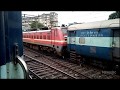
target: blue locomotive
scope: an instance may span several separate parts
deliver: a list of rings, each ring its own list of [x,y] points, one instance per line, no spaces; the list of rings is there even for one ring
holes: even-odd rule
[[[109,20],[99,21],[94,22],[79,24],[75,24],[68,27],[68,39],[67,37],[68,51],[70,52],[70,56],[71,60],[75,61],[75,60],[79,61],[79,62],[83,60],[98,64],[102,63],[108,65],[112,66],[112,65],[117,67],[115,68],[118,68],[120,64],[120,19],[113,19]]]
[[[1,23],[0,28],[0,79],[25,79],[29,78],[29,76],[27,66],[24,60],[23,59],[23,50],[22,33],[22,21],[21,12],[19,11],[0,11],[0,25]]]

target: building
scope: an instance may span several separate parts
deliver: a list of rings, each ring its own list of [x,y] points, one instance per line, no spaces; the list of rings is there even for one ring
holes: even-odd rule
[[[58,26],[58,14],[54,12],[49,12],[51,13],[47,14],[44,13],[41,15],[36,16],[23,14],[22,17],[22,23],[23,29],[30,29],[30,24],[34,21],[38,21],[38,22],[43,24],[45,26],[49,27]],[[36,25],[36,27],[37,27],[37,26]]]

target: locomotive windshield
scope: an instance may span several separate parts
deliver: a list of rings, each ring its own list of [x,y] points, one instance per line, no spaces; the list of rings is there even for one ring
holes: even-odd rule
[[[61,29],[64,34],[67,34],[67,28],[63,28]]]

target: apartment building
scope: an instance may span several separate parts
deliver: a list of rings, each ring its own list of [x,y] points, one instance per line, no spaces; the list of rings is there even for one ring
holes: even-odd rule
[[[50,12],[49,14],[42,13],[44,14],[36,16],[30,15],[24,15],[26,14],[22,15],[22,25],[24,29],[30,29],[30,25],[32,22],[33,21],[38,21],[38,22],[43,24],[45,26],[50,27],[54,26],[58,26],[58,14],[54,12]]]

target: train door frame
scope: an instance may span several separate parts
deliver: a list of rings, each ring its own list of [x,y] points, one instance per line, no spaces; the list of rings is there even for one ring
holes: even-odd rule
[[[56,29],[51,29],[51,43],[52,47],[55,47],[55,33]]]
[[[0,11],[0,20],[1,24],[0,29],[1,33],[0,34],[0,48],[1,46],[0,51],[0,79],[25,79],[29,78],[29,75],[26,63],[25,62],[23,59],[23,51],[22,34],[22,24],[21,11],[15,11],[9,12],[5,11],[7,12],[2,11],[1,13]]]
[[[120,62],[119,57],[120,59],[120,47],[119,49],[120,45],[120,29],[118,28],[114,29],[112,29],[113,31],[113,36],[112,45],[113,49],[112,53],[113,57],[113,60],[117,60],[119,62]],[[118,42],[115,41],[118,40]],[[117,44],[117,48],[116,46]],[[117,59],[117,58],[118,58],[119,59]]]
[[[73,51],[77,50],[76,49],[76,31],[70,31],[70,38],[69,43],[71,44],[72,42],[74,45],[73,49],[71,46],[70,44],[70,51],[72,50]],[[74,34],[71,38],[71,34],[74,33]]]

